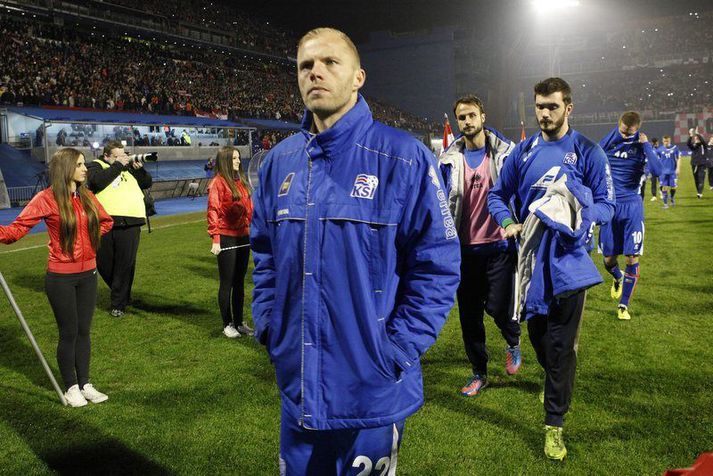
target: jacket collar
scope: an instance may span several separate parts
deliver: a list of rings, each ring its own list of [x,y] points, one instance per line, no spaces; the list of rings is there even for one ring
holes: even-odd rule
[[[486,151],[496,157],[502,154],[506,154],[510,147],[510,142],[506,139],[500,136],[496,130],[485,126],[484,130],[486,138]],[[465,139],[463,135],[460,135],[448,148],[441,157],[440,162],[443,164],[452,164],[457,160],[461,160],[465,150]]]
[[[301,126],[302,132],[308,140],[314,135],[316,143],[326,152],[338,149],[358,139],[373,123],[373,117],[368,105],[362,95],[359,93],[357,102],[354,107],[345,114],[331,127],[315,136],[311,131],[313,120],[313,113],[306,109]]]

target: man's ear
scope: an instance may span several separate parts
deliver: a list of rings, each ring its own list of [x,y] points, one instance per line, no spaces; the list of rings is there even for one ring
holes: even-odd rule
[[[567,105],[565,109],[565,117],[569,117],[569,116],[572,112],[574,107],[573,103],[571,103]]]
[[[366,77],[366,73],[365,70],[360,68],[355,74],[354,76],[354,80],[353,87],[355,91],[358,90],[364,85]]]

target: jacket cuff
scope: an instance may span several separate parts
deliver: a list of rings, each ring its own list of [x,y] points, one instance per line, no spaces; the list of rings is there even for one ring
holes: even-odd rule
[[[513,219],[508,217],[509,218],[506,218],[502,221],[501,226],[504,229],[511,224],[515,223]]]

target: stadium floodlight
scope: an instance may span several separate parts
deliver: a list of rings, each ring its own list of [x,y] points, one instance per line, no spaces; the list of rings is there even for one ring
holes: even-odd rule
[[[531,0],[531,4],[539,11],[543,11],[565,7],[576,7],[580,5],[580,0]]]

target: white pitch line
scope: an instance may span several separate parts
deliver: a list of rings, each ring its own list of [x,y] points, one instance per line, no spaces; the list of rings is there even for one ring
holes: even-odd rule
[[[47,245],[48,244],[40,244],[42,245],[37,245],[23,248],[19,248],[5,251],[0,251],[0,254],[6,254],[11,253],[28,250],[45,247],[46,249]]]
[[[155,230],[168,228],[181,225],[198,223],[206,221],[203,219],[198,219],[189,221],[170,224],[159,226],[152,226],[152,230]],[[13,250],[0,251],[0,255],[2,254],[6,254],[35,249],[40,248],[46,248],[48,244],[42,244],[22,248],[12,249]]]

